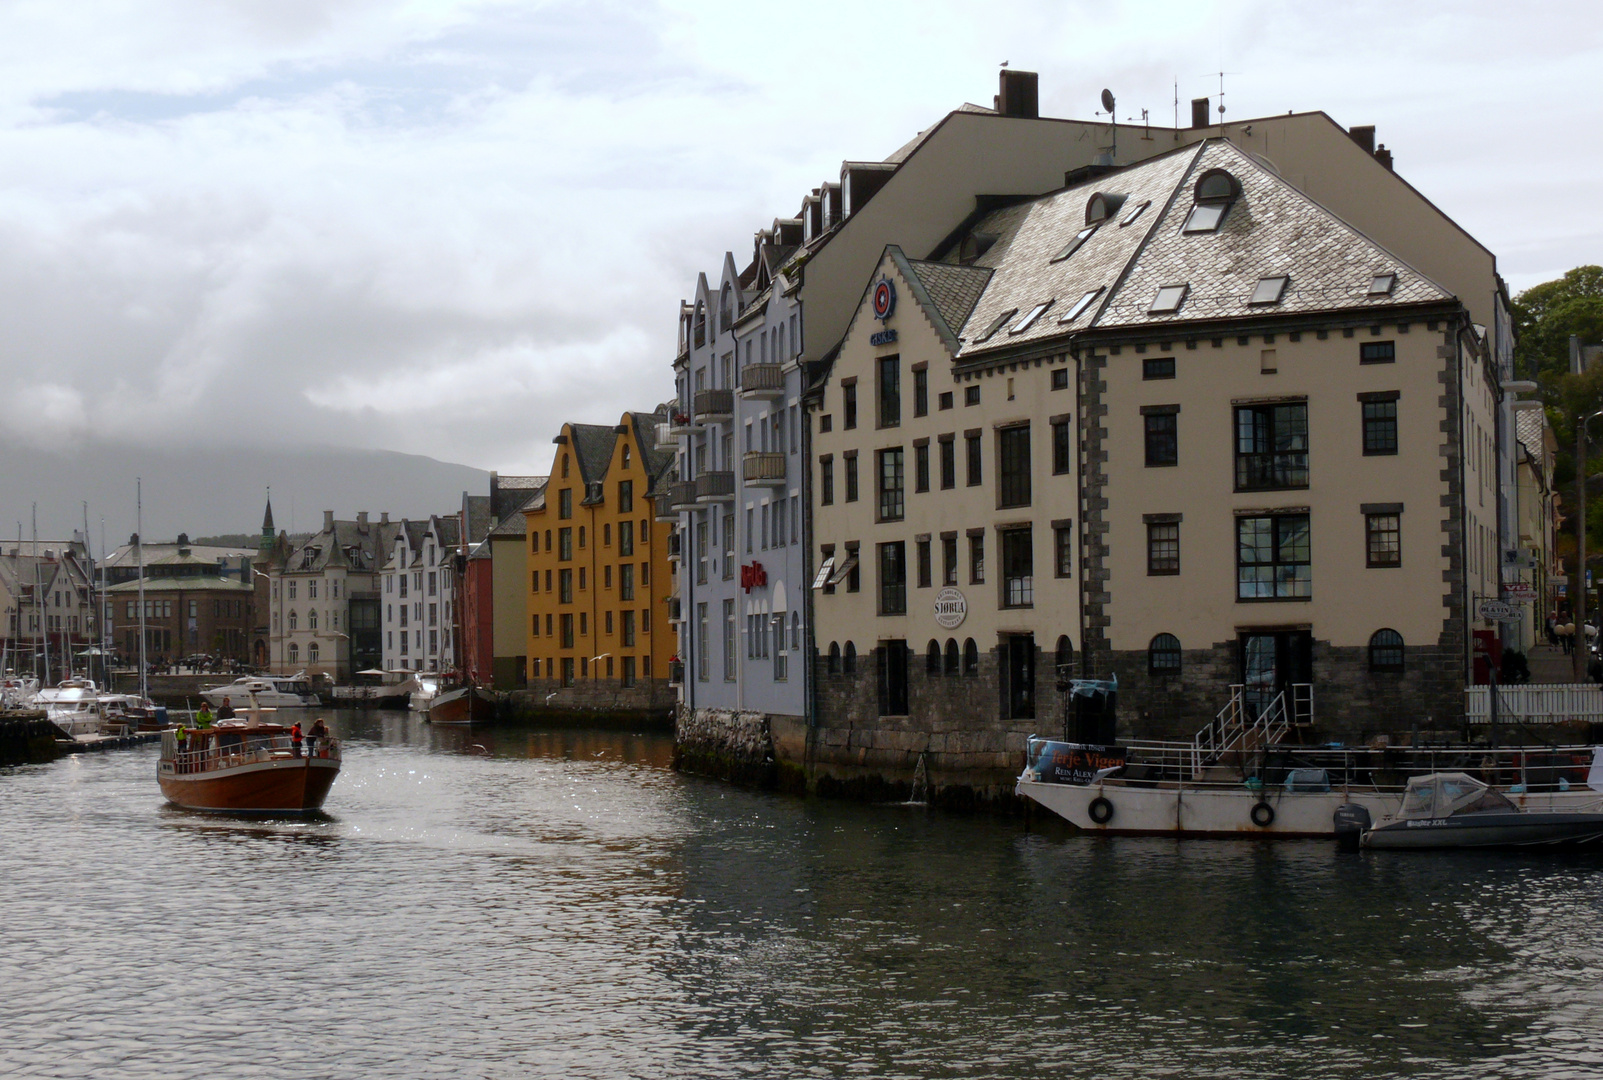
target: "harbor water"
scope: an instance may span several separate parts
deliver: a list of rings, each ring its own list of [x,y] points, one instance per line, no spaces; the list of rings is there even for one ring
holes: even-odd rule
[[[336,713],[332,726],[346,741],[346,766],[318,820],[236,820],[165,807],[156,788],[154,746],[0,770],[0,895],[6,918],[0,961],[0,1074],[55,1077],[1271,1077],[1577,1077],[1603,1074],[1603,855],[1338,853],[1331,842],[1210,842],[1087,837],[1047,823],[755,793],[672,773],[666,736],[620,732],[432,729],[406,713]]]

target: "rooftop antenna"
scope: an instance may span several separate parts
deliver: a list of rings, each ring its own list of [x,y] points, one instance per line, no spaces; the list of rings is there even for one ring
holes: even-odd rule
[[[1143,126],[1143,130],[1142,141],[1151,141],[1150,126],[1149,109],[1143,108],[1141,112],[1140,120]],[[1137,118],[1133,116],[1126,119],[1133,124]]]
[[[1205,74],[1209,76],[1216,76],[1219,80],[1219,89],[1218,93],[1219,101],[1217,108],[1219,115],[1219,125],[1223,135],[1224,115],[1226,111],[1224,81],[1226,75],[1234,75],[1239,73],[1221,71]]]
[[[1100,100],[1104,110],[1109,116],[1112,139],[1112,143],[1110,147],[1110,156],[1108,164],[1112,164],[1116,161],[1117,145],[1117,133],[1116,100],[1110,89],[1104,88],[1101,93]]]
[[[1173,102],[1174,114],[1174,127],[1178,132],[1178,80],[1174,80],[1174,98]]]

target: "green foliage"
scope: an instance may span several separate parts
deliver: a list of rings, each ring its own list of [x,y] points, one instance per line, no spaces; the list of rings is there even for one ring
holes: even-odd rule
[[[1512,314],[1516,339],[1515,354],[1516,372],[1525,377],[1562,376],[1569,371],[1569,336],[1575,333],[1587,344],[1603,344],[1603,266],[1589,265],[1571,269],[1562,278],[1535,286],[1521,293],[1512,301]]]

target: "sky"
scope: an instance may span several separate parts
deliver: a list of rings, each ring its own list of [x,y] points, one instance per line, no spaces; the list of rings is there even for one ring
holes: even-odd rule
[[[1602,100],[1603,23],[1590,3],[1335,3],[813,2],[799,5],[649,0],[621,3],[322,0],[12,0],[0,11],[0,311],[0,447],[83,448],[334,445],[410,452],[505,473],[544,472],[561,421],[607,422],[670,397],[678,302],[733,249],[743,266],[755,230],[798,211],[802,197],[850,159],[882,158],[965,100],[990,105],[999,63],[1040,72],[1042,115],[1094,118],[1101,87],[1114,89],[1121,114],[1166,123],[1224,82],[1229,119],[1320,108],[1344,125],[1375,124],[1400,173],[1496,253],[1514,291],[1603,259]]]

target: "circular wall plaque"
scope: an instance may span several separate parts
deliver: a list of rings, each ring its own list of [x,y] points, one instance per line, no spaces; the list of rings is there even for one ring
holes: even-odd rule
[[[887,278],[883,278],[875,285],[872,295],[872,304],[875,317],[881,321],[887,320],[894,311],[896,302],[896,294],[893,283]]]
[[[938,625],[949,630],[956,629],[965,621],[967,610],[966,598],[960,590],[952,587],[945,587],[937,595],[934,602],[935,617]]]

